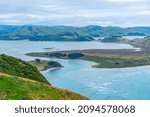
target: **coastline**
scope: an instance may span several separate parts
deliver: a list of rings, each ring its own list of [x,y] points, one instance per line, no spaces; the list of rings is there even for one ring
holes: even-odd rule
[[[66,50],[62,51],[44,52],[36,52],[28,53],[25,55],[35,57],[52,58],[68,60],[81,60],[91,62],[90,67],[95,68],[105,68],[109,69],[116,68],[129,68],[142,66],[146,66],[150,65],[150,53],[149,49],[144,49],[142,47],[140,51],[135,51],[135,49],[95,49],[77,50]],[[60,53],[58,54],[67,54],[65,55],[76,53],[81,53],[85,55],[83,57],[75,58],[77,59],[72,59],[66,56],[50,56],[48,55],[53,53],[54,54]],[[143,62],[138,62],[140,60]]]
[[[63,67],[65,67],[56,61],[44,60],[38,59],[39,61],[34,60],[36,61],[32,60],[34,61],[29,61],[27,62],[34,66],[40,71],[43,71],[49,69],[59,69]]]

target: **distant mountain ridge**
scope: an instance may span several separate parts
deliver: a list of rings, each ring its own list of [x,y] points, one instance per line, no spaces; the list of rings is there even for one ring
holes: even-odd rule
[[[31,41],[92,41],[93,39],[93,37],[99,37],[118,36],[150,36],[150,27],[132,27],[126,28],[116,27],[108,26],[110,27],[105,27],[93,25],[81,27],[67,26],[47,26],[29,25],[18,26],[8,25],[0,25],[0,40],[23,40],[27,39]]]

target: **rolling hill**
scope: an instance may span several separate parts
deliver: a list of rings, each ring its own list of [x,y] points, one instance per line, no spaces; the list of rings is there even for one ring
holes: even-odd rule
[[[1,73],[5,73],[11,75],[22,77],[27,78],[33,80],[34,80],[48,84],[50,83],[45,79],[45,78],[37,69],[37,68],[28,63],[23,61],[19,59],[17,59],[13,57],[4,55],[0,55],[0,71]]]
[[[18,26],[4,25],[0,25],[0,40],[23,40],[27,39],[31,41],[92,41],[93,39],[93,37],[97,37],[120,36],[150,36],[150,27],[132,27],[126,28],[116,27],[108,26],[110,27],[105,27],[93,25],[81,27],[65,26],[40,26],[30,25]]]

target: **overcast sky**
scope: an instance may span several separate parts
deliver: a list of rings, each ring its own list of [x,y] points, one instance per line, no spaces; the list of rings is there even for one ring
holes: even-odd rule
[[[80,26],[91,25],[112,26],[120,26],[124,27],[135,26],[150,26],[150,0],[0,0],[0,24],[6,24],[21,25],[25,24],[42,25],[67,25]]]

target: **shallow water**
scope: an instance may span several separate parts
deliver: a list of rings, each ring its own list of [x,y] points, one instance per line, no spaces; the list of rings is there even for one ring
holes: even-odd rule
[[[65,67],[59,70],[51,70],[47,72],[44,73],[45,77],[54,85],[74,91],[93,99],[98,100],[96,99],[105,100],[122,100],[137,99],[135,100],[142,99],[150,99],[150,87],[149,89],[150,83],[150,66],[140,67],[129,68],[119,69],[95,69],[88,67],[91,63],[85,62],[78,61],[62,61],[60,60],[59,62],[64,65],[65,65]]]
[[[108,100],[133,99],[150,99],[150,87],[149,89],[150,83],[150,66],[140,67],[129,68],[119,69],[95,69],[90,67],[90,65],[94,63],[86,61],[78,60],[64,60],[54,59],[61,63],[61,64],[65,67],[60,69],[54,70],[49,70],[42,72],[45,77],[54,85],[63,88],[71,90],[86,96],[92,99]],[[0,41],[0,53],[4,53],[24,60],[31,60],[35,58],[31,57],[28,57],[24,55],[25,53],[43,51],[47,51],[42,48],[56,47],[53,49],[55,50],[86,49],[101,49],[99,48],[106,49],[111,49],[109,48],[116,49],[133,48],[133,47],[129,45],[115,44],[111,44],[110,43],[108,48],[108,44],[104,44],[97,42],[40,42],[18,41]]]

